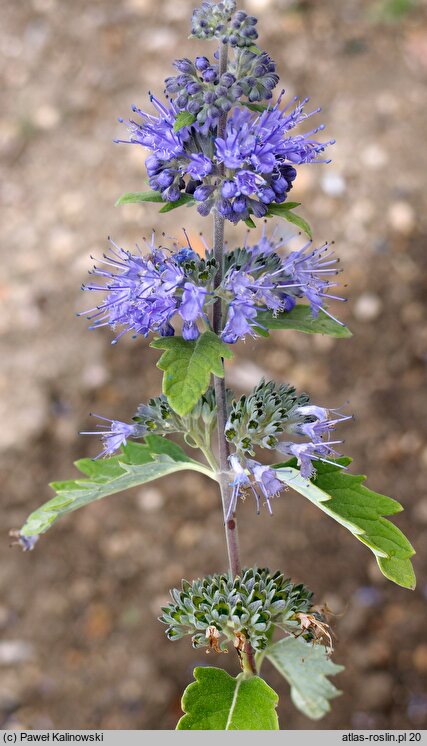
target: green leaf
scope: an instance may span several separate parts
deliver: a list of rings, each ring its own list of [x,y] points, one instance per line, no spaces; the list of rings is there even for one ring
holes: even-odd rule
[[[211,374],[221,377],[224,375],[222,358],[231,359],[232,353],[228,346],[219,339],[217,335],[208,330],[195,341],[187,341],[180,337],[166,337],[155,340],[151,343],[151,347],[165,350],[157,364],[160,369],[164,371],[163,382],[163,393],[167,396],[170,406],[181,416],[187,415],[194,407],[209,385]]]
[[[281,205],[277,205],[277,206],[280,210],[280,212],[285,211],[289,211],[294,209],[302,204],[302,203],[298,202],[294,202],[286,201],[285,203]]]
[[[279,730],[276,709],[279,696],[259,677],[245,678],[243,673],[234,678],[222,669],[211,667],[197,667],[194,671],[195,681],[186,688],[182,698],[182,709],[186,713],[177,723],[177,730]]]
[[[159,192],[150,190],[151,191],[132,193],[134,192],[125,193],[116,201],[115,206],[126,204],[148,202],[163,203],[165,201]]]
[[[268,108],[266,105],[258,104],[247,101],[243,101],[242,104],[252,111],[259,113],[263,113]]]
[[[255,223],[251,217],[249,217],[244,221],[247,226],[252,229],[252,228],[256,228],[256,224]]]
[[[284,329],[292,329],[311,334],[319,333],[338,338],[348,338],[352,336],[351,332],[347,327],[340,324],[329,317],[321,311],[317,317],[313,317],[310,306],[302,304],[298,304],[289,312],[280,313],[275,317],[271,311],[260,312],[257,316],[256,321],[271,330]]]
[[[410,589],[415,588],[416,581],[410,558],[415,552],[411,544],[400,530],[383,516],[396,514],[403,510],[402,506],[396,501],[373,491],[364,486],[365,476],[349,474],[335,464],[323,463],[319,461],[315,463],[317,473],[315,478],[311,480],[304,479],[295,467],[296,460],[294,459],[284,464],[276,466],[278,478],[290,487],[303,495],[346,528],[360,541],[370,548],[375,555],[380,569],[385,576],[397,584]],[[336,464],[347,466],[352,462],[349,458],[336,459]]]
[[[56,492],[56,496],[44,504],[31,514],[21,530],[22,535],[30,536],[46,532],[53,524],[61,516],[109,495],[140,485],[175,472],[190,469],[198,471],[214,479],[215,477],[210,469],[202,464],[189,458],[177,444],[157,435],[150,435],[145,438],[144,444],[129,442],[117,456],[101,460],[82,459],[75,462],[77,469],[89,478],[55,482],[50,485]]]
[[[165,213],[180,207],[184,205],[192,205],[195,201],[192,195],[183,193],[177,201],[171,202],[166,202],[163,207],[158,211],[161,213]]]
[[[252,52],[258,56],[261,55],[262,51],[257,47],[258,46],[254,44],[248,47],[248,50]]]
[[[291,698],[295,706],[308,717],[317,720],[321,718],[330,711],[329,701],[342,693],[326,678],[342,672],[345,667],[334,664],[328,657],[325,647],[319,644],[306,642],[302,637],[297,638],[289,636],[268,647],[264,654],[288,682],[291,688]]]
[[[307,221],[301,217],[292,212],[290,208],[286,206],[286,203],[282,205],[278,205],[270,204],[268,210],[267,217],[272,217],[273,215],[281,217],[297,226],[312,240],[312,233],[311,228]]]
[[[188,111],[181,111],[177,116],[174,123],[173,130],[174,132],[178,132],[183,128],[192,125],[196,120],[196,116]]]

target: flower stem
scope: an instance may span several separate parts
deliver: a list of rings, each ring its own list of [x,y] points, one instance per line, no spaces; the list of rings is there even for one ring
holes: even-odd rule
[[[225,378],[225,371],[223,378],[214,376],[214,386],[217,409],[217,425],[219,452],[219,480],[224,518],[224,522],[230,574],[233,579],[241,574],[241,564],[238,539],[237,521],[235,511],[229,516],[229,508],[232,497],[231,479],[229,461],[230,451],[228,442],[225,436],[225,428],[228,417]],[[214,255],[218,268],[214,283],[215,289],[221,284],[224,270],[224,217],[214,210],[213,243]],[[256,675],[257,671],[253,652],[251,644],[248,640],[241,656],[242,668],[246,675]],[[222,298],[217,298],[213,308],[213,331],[220,336],[223,327],[222,314]],[[228,60],[228,45],[220,42],[219,51],[219,76],[226,72]],[[217,137],[223,137],[225,129],[227,115],[225,114],[219,119]],[[221,175],[224,171],[224,167],[222,163],[218,168]]]
[[[231,492],[229,470],[229,445],[225,437],[225,426],[228,418],[226,396],[225,379],[214,375],[214,384],[217,408],[217,422],[219,453],[219,479],[225,523],[225,530],[231,578],[241,574],[241,566],[239,552],[236,515],[234,513],[227,519],[231,498]],[[220,285],[223,277],[224,251],[224,218],[216,209],[214,213],[213,242],[214,255],[218,268],[215,280],[215,288]],[[217,297],[213,310],[213,331],[220,336],[222,329],[222,300]],[[228,50],[228,44],[221,43],[219,49],[219,77],[227,70]],[[222,116],[218,125],[218,137],[223,137],[226,121],[226,116]],[[223,169],[223,165],[220,165],[219,170]]]

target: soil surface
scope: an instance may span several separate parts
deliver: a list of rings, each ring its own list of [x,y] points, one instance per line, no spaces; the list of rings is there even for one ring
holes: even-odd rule
[[[148,90],[161,92],[172,58],[206,52],[206,46],[188,40],[190,0],[128,0],[116,1],[2,0],[0,136],[3,162],[0,195],[2,209],[0,431],[1,502],[0,627],[0,727],[172,729],[180,713],[180,695],[196,664],[221,664],[235,674],[239,667],[233,654],[222,660],[191,649],[188,639],[169,644],[157,617],[171,585],[226,567],[219,497],[203,476],[185,474],[98,503],[65,518],[27,555],[8,547],[8,530],[19,527],[28,513],[51,495],[47,482],[72,476],[76,457],[96,454],[99,443],[76,434],[88,428],[90,411],[126,421],[141,400],[159,392],[160,374],[154,367],[158,355],[145,341],[125,338],[113,349],[109,330],[90,331],[74,314],[88,306],[78,289],[92,263],[88,255],[105,251],[108,233],[129,249],[154,227],[176,237],[185,223],[193,236],[211,231],[207,221],[184,209],[159,218],[155,205],[112,208],[121,192],[144,189],[144,151],[111,142],[121,131],[116,117],[126,116],[133,102],[146,107]],[[406,510],[394,520],[415,542],[418,590],[408,592],[384,581],[369,550],[301,497],[289,493],[274,502],[274,516],[256,516],[251,500],[239,506],[243,563],[282,569],[296,581],[304,581],[336,614],[332,620],[337,636],[335,660],[347,668],[335,681],[343,693],[324,720],[313,724],[292,707],[286,684],[266,665],[265,676],[281,695],[280,716],[283,728],[427,728],[426,561],[427,557],[426,312],[425,112],[427,72],[427,20],[425,3],[253,0],[245,6],[260,17],[260,45],[272,53],[289,97],[310,95],[313,108],[322,105],[328,136],[336,138],[332,164],[301,167],[292,197],[303,203],[303,213],[314,227],[316,241],[335,239],[345,272],[347,303],[334,308],[355,333],[346,341],[277,331],[270,340],[240,343],[228,371],[228,384],[246,392],[264,376],[290,382],[309,392],[315,402],[329,407],[348,403],[357,420],[342,430],[355,473],[369,473],[369,486],[401,500]],[[228,230],[228,240],[239,241],[244,232]],[[398,5],[408,12],[393,15]]]

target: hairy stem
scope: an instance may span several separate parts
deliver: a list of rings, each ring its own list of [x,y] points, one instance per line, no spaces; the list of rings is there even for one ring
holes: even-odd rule
[[[214,385],[217,408],[217,423],[219,454],[219,480],[224,518],[224,522],[230,574],[232,579],[241,574],[241,563],[239,550],[237,521],[235,511],[229,516],[229,509],[232,497],[229,460],[230,452],[229,445],[225,437],[225,428],[228,417],[225,378],[225,374],[223,378],[214,376]],[[214,215],[213,238],[213,249],[218,268],[214,284],[216,289],[221,283],[224,270],[224,218],[215,210]],[[247,641],[241,655],[241,663],[243,671],[248,675],[257,675],[255,659],[251,644]],[[218,297],[213,308],[213,331],[220,336],[223,327],[222,310],[222,300]],[[228,45],[220,42],[219,53],[219,77],[227,70],[228,54]],[[219,120],[217,136],[222,138],[225,130],[227,116],[223,115]],[[220,173],[224,172],[223,163],[219,168]]]
[[[230,573],[233,578],[241,573],[241,567],[238,543],[237,524],[235,514],[227,518],[231,499],[231,492],[229,472],[229,446],[224,433],[228,415],[227,411],[225,379],[214,376],[214,384],[217,407],[217,422],[219,453],[219,478],[225,524],[225,530],[228,554]],[[215,281],[215,288],[220,285],[223,275],[224,249],[224,218],[215,210],[214,215],[213,246],[218,269]],[[217,298],[213,310],[213,329],[218,336],[222,330],[222,299]],[[221,43],[219,50],[219,75],[221,76],[227,69],[228,45]],[[218,137],[223,137],[226,121],[226,116],[222,116],[218,125]]]

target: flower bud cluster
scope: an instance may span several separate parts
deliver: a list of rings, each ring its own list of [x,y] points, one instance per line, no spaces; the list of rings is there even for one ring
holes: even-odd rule
[[[236,451],[253,455],[255,446],[271,449],[275,448],[279,441],[278,435],[283,433],[287,422],[292,421],[298,408],[309,403],[309,397],[304,393],[297,395],[295,388],[287,384],[278,385],[271,381],[267,383],[262,379],[251,394],[234,401],[225,428],[225,435],[228,441],[234,445]]]
[[[212,64],[207,57],[201,56],[197,57],[194,63],[187,58],[175,60],[174,65],[180,74],[165,79],[165,92],[179,111],[187,111],[195,117],[194,127],[206,135],[209,130],[216,127],[221,116],[228,113],[240,98],[244,96],[251,102],[271,99],[273,90],[279,79],[275,72],[275,65],[266,52],[258,54],[246,49],[237,51],[234,61],[230,62],[228,70],[219,77],[218,64]]]
[[[151,398],[148,402],[139,405],[131,423],[127,423],[110,419],[96,415],[102,422],[95,431],[82,432],[81,434],[100,436],[103,444],[103,449],[97,458],[113,455],[130,440],[142,439],[151,434],[160,435],[183,434],[187,444],[193,447],[210,446],[210,436],[216,424],[216,409],[215,394],[213,388],[209,387],[206,392],[202,395],[193,409],[187,416],[181,417],[171,408],[165,395]],[[232,392],[228,392],[229,399]]]
[[[234,47],[242,47],[251,46],[257,38],[258,34],[255,28],[257,20],[254,16],[248,16],[243,10],[236,11],[236,0],[223,0],[218,3],[203,2],[200,7],[193,11],[192,20],[192,36],[199,39],[220,39],[223,43],[227,43]]]
[[[132,419],[136,423],[148,433],[163,435],[178,433],[190,434],[198,430],[201,422],[203,427],[210,428],[216,422],[216,406],[214,389],[211,387],[202,395],[195,406],[187,416],[181,417],[171,408],[165,395],[151,398],[146,404],[140,404],[135,415]]]
[[[222,648],[237,635],[243,635],[251,644],[254,650],[264,650],[268,643],[268,633],[272,625],[276,624],[291,630],[297,627],[296,614],[309,612],[312,605],[312,592],[302,584],[295,585],[279,572],[271,574],[268,569],[244,569],[242,575],[233,579],[227,574],[216,574],[190,583],[184,580],[181,589],[171,590],[172,603],[162,608],[163,613],[159,620],[168,626],[166,633],[169,639],[174,640],[179,639],[186,635],[192,635],[193,647],[208,646],[213,627],[223,637]]]
[[[284,489],[284,484],[279,479],[274,467],[264,465],[249,456],[255,455],[254,447],[258,446],[269,450],[274,449],[288,456],[296,457],[302,477],[309,479],[315,476],[317,461],[328,462],[340,455],[333,447],[342,441],[332,439],[332,433],[335,429],[336,425],[352,417],[342,414],[337,410],[331,410],[311,404],[308,396],[304,394],[297,395],[293,387],[286,385],[278,385],[272,381],[266,383],[263,379],[250,395],[232,403],[225,429],[226,438],[237,450],[230,457],[231,477],[230,486],[232,487],[231,498],[226,518],[230,518],[236,509],[238,497],[243,499],[250,493],[255,499],[258,514],[262,500],[272,514],[271,500]],[[278,436],[283,433],[292,436],[294,440],[282,440]]]
[[[219,77],[218,64],[213,64],[205,57],[197,57],[194,63],[187,59],[176,60],[174,64],[180,74],[174,77],[170,77],[165,80],[165,91],[179,111],[185,110],[196,117],[195,126],[200,127],[202,132],[207,133],[210,128],[215,128],[221,115],[228,113],[242,94],[242,88],[237,82],[235,76],[228,71]]]

